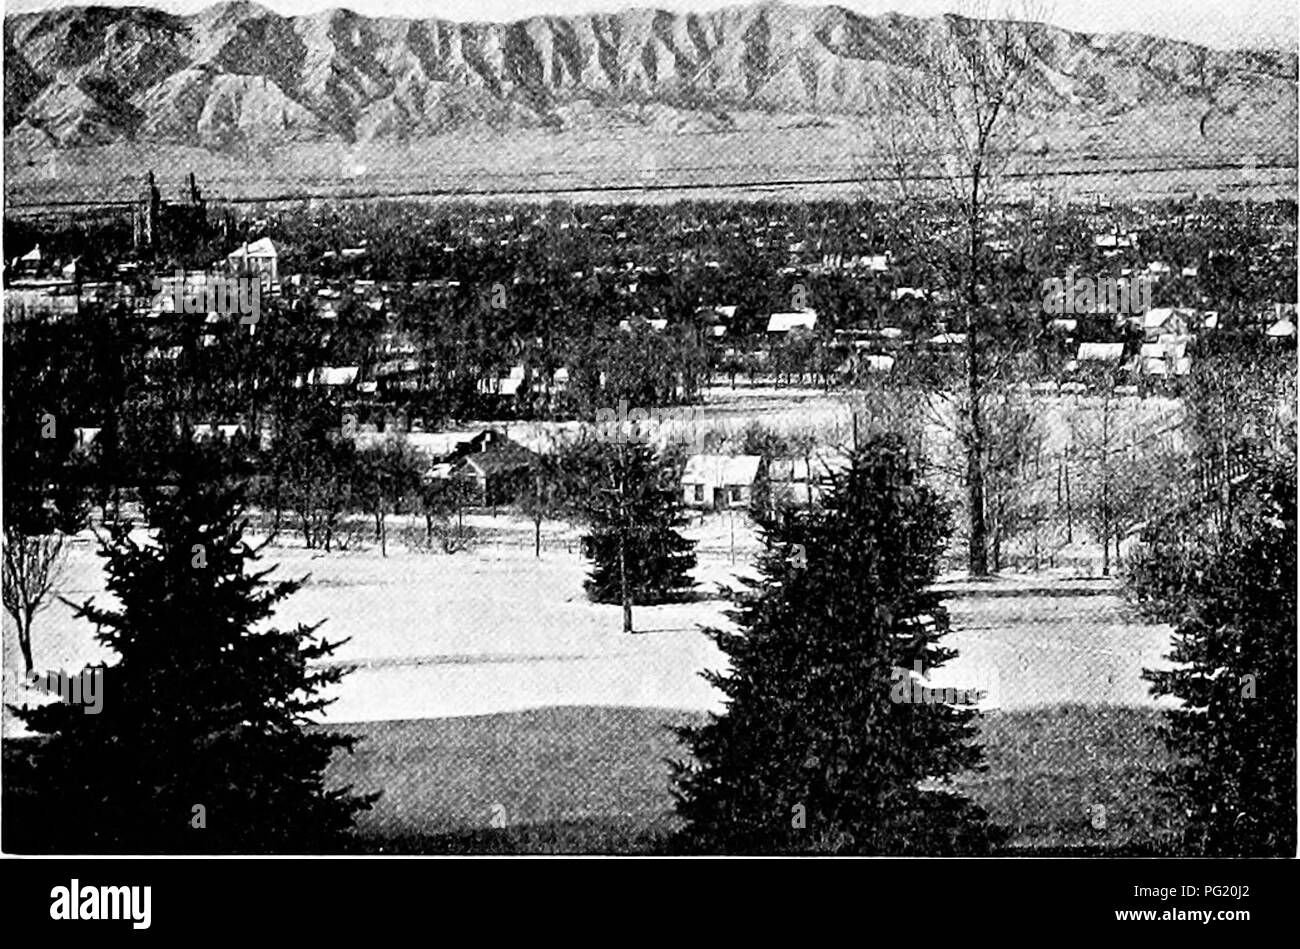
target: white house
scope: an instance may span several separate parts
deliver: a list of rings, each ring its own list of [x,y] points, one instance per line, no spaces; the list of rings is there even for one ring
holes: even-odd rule
[[[929,296],[928,291],[920,288],[904,287],[897,287],[891,293],[891,300],[898,301],[909,298],[922,300]]]
[[[271,239],[263,237],[253,242],[244,244],[226,257],[228,270],[234,275],[258,275],[271,284],[278,284],[278,251]]]
[[[737,455],[697,454],[688,458],[681,479],[684,505],[695,508],[716,510],[746,508],[752,499],[753,488],[764,459],[756,455]]]
[[[786,333],[794,329],[814,330],[817,319],[817,314],[815,310],[802,310],[804,311],[774,313],[770,315],[767,327],[767,333]]]
[[[896,361],[894,356],[886,354],[868,354],[861,358],[860,365],[868,372],[877,372],[888,373],[892,371]]]
[[[1131,248],[1137,245],[1137,234],[1102,233],[1094,235],[1094,247],[1105,250],[1115,250]]]
[[[926,340],[927,345],[934,347],[952,347],[965,345],[967,340],[967,334],[963,333],[958,333],[942,332]]]
[[[1123,357],[1124,343],[1107,343],[1091,342],[1080,344],[1076,358],[1078,362],[1103,362],[1118,364]]]
[[[1288,319],[1284,318],[1275,322],[1267,331],[1267,336],[1274,339],[1281,339],[1294,338],[1296,335],[1296,326]]]
[[[343,386],[354,384],[359,373],[360,366],[349,366],[347,367],[321,367],[310,371],[307,378],[307,383],[312,385]]]
[[[496,396],[513,397],[517,395],[525,380],[525,368],[521,365],[513,365],[505,377],[480,380],[478,388],[479,394],[487,396]]]
[[[1181,335],[1187,333],[1190,327],[1191,315],[1190,311],[1173,308],[1153,308],[1148,310],[1140,317],[1146,341],[1153,341],[1162,335],[1175,334]]]

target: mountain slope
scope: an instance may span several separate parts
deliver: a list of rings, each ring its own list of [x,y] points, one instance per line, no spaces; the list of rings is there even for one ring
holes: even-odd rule
[[[923,38],[940,24],[899,15],[864,17],[838,7],[809,8],[764,4],[700,14],[677,14],[646,9],[613,14],[535,17],[511,23],[458,23],[433,19],[366,18],[342,9],[286,18],[252,3],[233,1],[184,17],[144,8],[67,8],[5,18],[5,131],[11,141],[47,148],[130,142],[188,145],[220,150],[242,143],[294,141],[363,142],[418,139],[469,127],[496,130],[568,127],[583,116],[715,127],[737,111],[816,117],[854,116],[889,107],[890,80],[926,65],[915,58]],[[1020,27],[1039,31],[1044,50],[1029,76],[1029,102],[1044,117],[1087,124],[1143,109],[1222,110],[1295,128],[1296,57],[1283,53],[1209,50],[1189,44],[1139,35],[1092,36],[1034,24]]]

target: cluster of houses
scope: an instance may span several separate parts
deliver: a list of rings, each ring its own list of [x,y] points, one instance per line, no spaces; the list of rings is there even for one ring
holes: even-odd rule
[[[758,455],[701,452],[687,456],[680,475],[681,505],[698,512],[749,511],[756,503],[772,507],[808,507],[820,503],[835,473],[848,467],[849,457],[840,452],[816,451],[802,457],[768,459]],[[516,501],[531,474],[537,453],[511,438],[506,430],[488,427],[474,433],[425,432],[413,431],[402,434],[408,445],[425,459],[424,479],[460,482],[468,486],[467,503],[488,507],[506,506]],[[355,437],[358,448],[377,443],[389,436],[376,430],[358,432]]]
[[[1144,307],[1132,313],[1097,300],[1086,312],[1063,313],[1046,323],[1068,352],[1063,383],[1044,383],[1060,390],[1084,388],[1099,373],[1120,384],[1161,384],[1190,374],[1196,339],[1221,330],[1218,311],[1186,307]],[[827,315],[809,306],[774,312],[750,328],[763,337],[756,352],[739,350],[736,305],[718,305],[696,313],[711,345],[724,357],[763,360],[783,342],[817,334],[845,356],[836,369],[840,376],[893,371],[903,350],[913,348],[935,353],[958,353],[967,342],[966,334],[949,330],[941,320],[923,320],[925,337],[916,339],[900,326],[840,328],[826,334]],[[281,273],[280,248],[267,237],[240,244],[206,270],[163,276],[164,289],[195,290],[215,275],[256,277],[266,293],[292,292],[312,301],[318,319],[336,320],[345,297],[378,313],[387,312],[396,285],[363,277],[371,251],[366,241],[322,253],[317,270],[328,276]],[[53,260],[38,245],[6,264],[5,319],[76,314],[85,303],[125,302],[135,313],[162,317],[176,294],[145,289],[140,263],[119,265],[117,280],[83,280],[78,260]],[[890,276],[883,284],[890,305],[902,313],[941,314],[950,299],[923,286],[905,286],[889,253],[875,253],[875,233],[848,234],[853,249],[827,252],[798,232],[791,218],[769,216],[778,213],[743,210],[709,232],[712,242],[723,237],[783,251],[791,262],[780,273],[836,272]],[[828,476],[816,460],[699,454],[689,459],[682,477],[683,504],[696,509],[748,508],[760,492],[781,503],[815,503]],[[471,483],[484,504],[507,503],[531,455],[508,438],[481,432],[440,448],[424,447],[433,477],[461,478]],[[297,384],[337,389],[341,397],[380,399],[383,389],[416,390],[426,367],[415,339],[395,328],[381,329],[376,360],[368,365],[321,365],[303,374]],[[1103,259],[1113,260],[1121,281],[1196,280],[1200,268],[1153,261],[1127,268],[1138,249],[1140,225],[1098,203],[1092,243]],[[465,245],[445,244],[440,250],[451,255],[469,247],[535,239],[539,228],[555,222],[484,212],[454,216]],[[530,391],[564,392],[570,383],[570,368],[559,366],[542,379],[538,368],[519,364],[477,383],[483,401],[507,403]],[[136,212],[137,243],[157,245],[165,237],[169,212],[150,181]],[[1280,344],[1295,343],[1297,328],[1296,304],[1280,302],[1258,321],[1259,331]],[[584,229],[618,242],[630,241],[628,227],[617,215],[604,214],[595,220],[560,221],[558,229]],[[1000,257],[1012,253],[1012,243],[1000,235],[1025,222],[1013,211],[996,211],[986,245]],[[655,262],[627,260],[617,269],[627,275],[626,292],[634,294],[639,274],[657,271]],[[172,216],[196,213],[205,206],[193,180]],[[680,223],[681,260],[701,253],[687,239],[705,224]],[[656,315],[643,321],[623,320],[618,328],[631,333],[641,321],[653,332],[666,332],[669,322]],[[415,281],[402,290],[453,289],[460,285],[451,279]],[[1087,321],[1104,323],[1106,341],[1082,341],[1099,335],[1079,333]],[[154,360],[175,359],[179,346],[150,350]],[[411,442],[433,441],[433,434],[410,431]],[[204,438],[232,427],[224,424],[195,435]],[[205,333],[201,342],[211,344],[217,336]]]
[[[90,305],[122,304],[135,315],[156,317],[175,312],[173,300],[186,298],[203,299],[210,284],[234,277],[252,277],[258,279],[262,294],[275,294],[280,291],[279,250],[268,237],[240,245],[224,259],[205,269],[156,274],[152,279],[143,279],[140,265],[135,262],[118,264],[115,279],[99,280],[84,279],[78,259],[64,260],[49,257],[38,244],[25,254],[9,262],[4,298],[6,321],[19,321],[31,318],[60,318],[74,316]],[[214,318],[224,314],[210,313]]]
[[[1115,382],[1132,384],[1141,381],[1156,382],[1190,375],[1193,349],[1197,339],[1220,330],[1220,314],[1216,311],[1161,306],[1126,318],[1131,334],[1139,340],[1135,349],[1124,342],[1085,342],[1079,344],[1075,355],[1065,366],[1066,375],[1073,380],[1099,370]],[[1271,314],[1264,314],[1259,326],[1270,342],[1279,345],[1294,345],[1296,338],[1295,305],[1277,304]],[[1076,380],[1067,384],[1080,385]]]

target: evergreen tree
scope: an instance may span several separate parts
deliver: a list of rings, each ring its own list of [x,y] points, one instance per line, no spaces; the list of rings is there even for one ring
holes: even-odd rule
[[[624,571],[631,603],[650,604],[678,601],[685,598],[694,584],[689,572],[695,567],[694,543],[679,533],[686,523],[671,466],[643,442],[631,442],[614,447],[605,446],[598,476],[590,483],[593,494],[588,512],[592,530],[583,539],[584,554],[594,563],[585,587],[591,600],[603,603],[621,603]]]
[[[1192,853],[1211,856],[1294,855],[1296,843],[1296,474],[1293,456],[1254,469],[1221,529],[1202,511],[1189,511],[1182,542],[1144,545],[1131,565],[1130,590],[1149,614],[1175,625],[1172,669],[1144,672],[1155,696],[1172,696],[1182,701],[1167,712],[1162,735],[1180,762],[1167,776],[1166,791],[1190,818],[1185,843]]]
[[[97,625],[99,641],[119,656],[117,663],[81,674],[98,678],[99,711],[90,715],[82,705],[59,702],[19,713],[31,728],[47,736],[34,749],[22,790],[7,800],[6,842],[31,834],[28,847],[59,852],[299,852],[338,849],[356,813],[374,800],[324,786],[323,771],[335,749],[351,749],[354,739],[305,726],[328,702],[318,694],[341,678],[343,669],[311,667],[340,646],[317,635],[317,625],[282,631],[264,627],[276,604],[300,588],[301,580],[269,582],[270,569],[249,569],[259,558],[243,539],[242,488],[215,481],[194,462],[181,472],[175,487],[146,494],[145,511],[152,542],[133,536],[129,524],[116,525],[104,542],[108,590],[119,603],[114,609],[86,600],[77,613]]]
[[[684,849],[738,853],[833,852],[868,854],[935,854],[980,852],[994,839],[982,810],[952,792],[949,782],[959,773],[983,767],[973,710],[966,701],[917,689],[911,677],[918,669],[925,677],[956,654],[938,643],[949,630],[946,611],[930,588],[949,532],[949,513],[919,479],[897,435],[872,438],[857,453],[821,509],[784,513],[761,524],[766,548],[758,563],[761,579],[732,594],[736,608],[728,612],[738,631],[708,631],[730,661],[730,672],[704,674],[727,698],[727,711],[703,725],[678,729],[694,760],[673,765],[677,811],[687,824],[677,840]]]

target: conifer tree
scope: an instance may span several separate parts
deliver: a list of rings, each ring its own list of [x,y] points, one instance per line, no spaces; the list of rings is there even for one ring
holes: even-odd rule
[[[97,626],[99,641],[118,655],[115,663],[80,674],[98,677],[99,710],[91,715],[83,705],[59,702],[20,713],[28,726],[46,736],[34,752],[26,794],[8,800],[25,818],[19,836],[31,833],[32,847],[60,852],[302,852],[338,850],[357,812],[375,799],[325,787],[323,772],[335,750],[350,750],[355,740],[306,725],[328,702],[319,692],[341,679],[343,669],[314,666],[340,646],[317,635],[318,626],[300,625],[287,632],[266,627],[276,605],[301,587],[302,580],[272,582],[243,536],[242,487],[211,478],[194,457],[171,488],[151,491],[144,500],[149,539],[124,524],[114,527],[103,543],[108,591],[118,602],[110,607],[88,599],[76,612]]]
[[[941,854],[981,852],[995,838],[982,810],[951,791],[952,777],[983,766],[972,707],[913,687],[915,671],[926,677],[956,654],[939,643],[948,631],[947,613],[931,587],[949,532],[949,513],[917,476],[899,437],[888,435],[872,439],[858,450],[821,509],[783,513],[761,524],[766,549],[757,563],[761,578],[732,594],[735,607],[728,614],[737,629],[708,631],[730,661],[730,671],[704,674],[726,696],[727,710],[704,725],[678,729],[694,760],[673,764],[677,811],[686,824],[676,842],[685,850],[738,853],[838,852],[864,854]]]
[[[614,447],[606,446],[589,507],[590,533],[583,537],[583,552],[594,563],[585,587],[591,600],[603,603],[621,603],[624,573],[631,603],[652,604],[683,600],[695,583],[689,573],[695,566],[694,544],[679,532],[686,523],[679,494],[668,463],[643,443],[635,441]]]
[[[1144,671],[1155,696],[1173,696],[1181,702],[1167,711],[1161,734],[1179,762],[1163,781],[1168,795],[1189,818],[1184,843],[1189,853],[1211,856],[1294,855],[1296,841],[1296,485],[1293,454],[1276,463],[1258,462],[1234,492],[1240,496],[1220,529],[1206,528],[1217,520],[1195,509],[1173,528],[1183,530],[1181,541],[1148,544],[1139,550],[1130,569],[1130,592],[1150,615],[1175,625],[1169,669]]]

